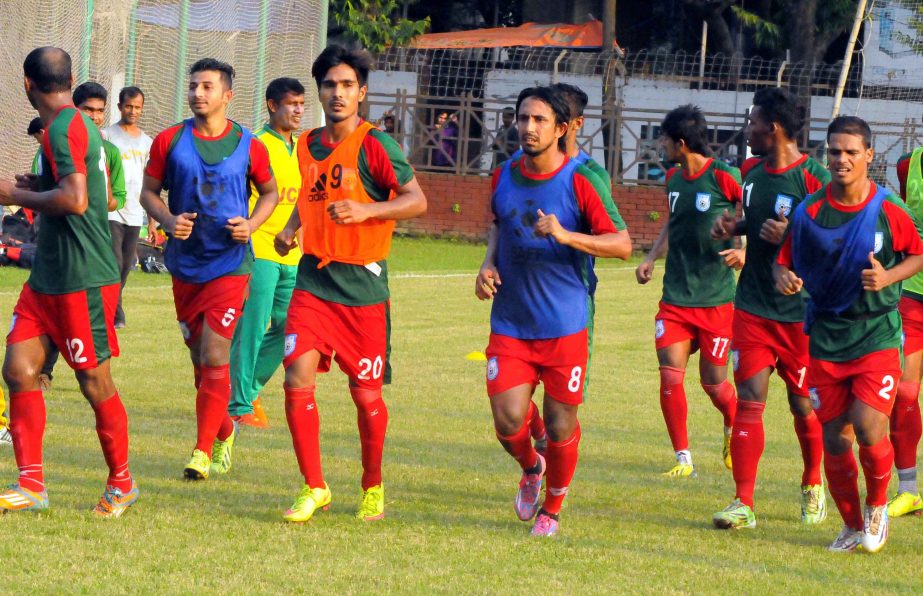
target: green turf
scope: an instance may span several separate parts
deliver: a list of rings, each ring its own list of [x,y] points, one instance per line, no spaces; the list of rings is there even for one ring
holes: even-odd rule
[[[87,512],[100,495],[106,475],[91,412],[77,392],[71,374],[61,365],[47,401],[46,474],[53,509],[42,515],[9,514],[0,520],[4,591],[273,592],[463,592],[826,593],[919,592],[923,547],[920,517],[894,520],[887,549],[877,555],[832,555],[823,550],[841,528],[832,502],[829,520],[818,528],[799,525],[800,456],[781,387],[775,380],[766,414],[766,447],[756,491],[758,527],[752,531],[724,532],[711,529],[710,516],[733,498],[733,480],[720,461],[721,419],[699,387],[693,365],[687,379],[691,442],[700,478],[668,482],[658,474],[670,467],[672,456],[658,405],[652,319],[659,296],[659,280],[639,288],[630,267],[615,262],[600,272],[592,393],[581,411],[583,434],[580,464],[562,515],[562,533],[556,540],[533,540],[512,510],[518,468],[495,441],[483,380],[483,363],[467,361],[464,354],[486,347],[489,307],[473,297],[473,277],[483,255],[481,246],[429,240],[397,240],[392,265],[395,383],[385,391],[391,422],[385,460],[387,519],[370,525],[355,521],[360,471],[354,411],[341,373],[321,376],[318,391],[325,470],[334,498],[332,508],[302,527],[283,524],[280,515],[297,494],[300,481],[284,419],[280,376],[271,382],[263,397],[274,427],[266,431],[244,430],[238,439],[232,474],[192,485],[179,479],[196,434],[191,371],[174,319],[168,276],[132,274],[125,298],[129,326],[119,335],[124,355],[114,362],[115,377],[130,415],[132,466],[143,493],[138,505],[119,520],[96,520]],[[0,311],[6,324],[25,272],[0,269]],[[16,472],[10,449],[0,452],[0,474],[12,482]]]

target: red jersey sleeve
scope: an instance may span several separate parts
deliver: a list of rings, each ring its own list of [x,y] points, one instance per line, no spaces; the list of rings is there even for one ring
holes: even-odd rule
[[[268,151],[263,142],[254,136],[251,140],[250,144],[249,177],[255,184],[263,184],[269,181],[273,176],[270,164]]]
[[[751,170],[762,161],[762,158],[756,157],[752,157],[745,160],[741,166],[740,171],[742,179],[746,177]]]
[[[414,178],[414,173],[406,158],[401,147],[389,136],[376,130],[371,130],[363,141],[362,148],[370,173],[377,187],[396,192]]]
[[[617,232],[617,229],[608,212],[599,193],[594,187],[591,181],[578,172],[574,176],[573,181],[576,198],[579,207],[589,225],[592,234],[597,235]]]
[[[493,193],[496,189],[499,182],[500,177],[503,167],[496,167],[492,174],[491,185],[491,192]]]
[[[792,254],[792,250],[791,246],[792,242],[792,238],[790,234],[784,238],[776,262],[780,265],[790,268],[793,266]]]
[[[150,176],[162,182],[164,179],[166,171],[166,162],[169,151],[173,143],[174,138],[182,128],[183,124],[179,124],[166,129],[157,135],[153,141],[150,149],[148,161],[145,171],[145,175]]]
[[[908,155],[907,157],[899,159],[896,168],[900,191],[900,197],[906,202],[907,197],[906,194],[906,185],[909,169],[910,160]]]
[[[912,216],[900,205],[885,200],[882,206],[891,232],[893,251],[913,255],[923,254],[923,241],[920,236],[920,231]]]
[[[815,177],[811,172],[806,169],[803,170],[806,191],[807,190],[808,194],[813,194],[820,190],[824,186],[824,182]]]
[[[732,174],[724,170],[715,170],[716,181],[724,196],[731,202],[740,202],[742,195],[742,190],[740,181]]]

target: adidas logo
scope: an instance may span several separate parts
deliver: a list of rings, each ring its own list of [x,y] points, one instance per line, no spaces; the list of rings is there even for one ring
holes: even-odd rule
[[[328,195],[326,188],[327,177],[326,173],[321,173],[308,195],[308,202],[322,201],[326,201]]]

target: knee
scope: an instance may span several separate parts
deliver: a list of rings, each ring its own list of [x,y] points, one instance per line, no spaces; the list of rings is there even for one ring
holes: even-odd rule
[[[576,428],[577,422],[576,416],[571,416],[554,415],[545,417],[545,421],[546,431],[550,440],[556,442],[560,442],[565,440],[572,436]]]
[[[809,416],[813,411],[810,401],[807,397],[793,394],[789,394],[788,399],[791,413],[796,416],[803,417]]]
[[[494,416],[494,427],[497,434],[504,437],[508,437],[514,435],[522,429],[525,423],[524,417],[510,412],[497,412]]]
[[[8,361],[3,364],[2,374],[3,378],[11,392],[26,391],[31,389],[37,386],[40,367],[33,363],[21,362],[12,362]]]
[[[229,364],[230,359],[229,348],[229,344],[213,342],[202,346],[198,355],[199,366],[214,367],[223,366]]]
[[[760,402],[765,402],[765,397],[761,395],[746,383],[737,384],[737,396],[739,401]]]
[[[879,425],[870,425],[860,424],[855,426],[856,440],[859,444],[861,446],[867,447],[875,445],[881,441],[886,436],[886,430],[877,426]]]

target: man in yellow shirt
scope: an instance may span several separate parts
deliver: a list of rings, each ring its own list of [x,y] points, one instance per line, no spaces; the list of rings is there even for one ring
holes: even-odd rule
[[[259,400],[259,393],[282,362],[286,314],[294,287],[301,250],[293,250],[283,257],[274,249],[274,238],[285,226],[294,210],[301,186],[301,177],[295,150],[296,138],[294,133],[300,126],[304,110],[304,87],[297,79],[280,78],[272,81],[266,89],[266,103],[270,120],[256,135],[268,149],[271,167],[278,185],[279,202],[272,215],[251,237],[255,258],[247,303],[234,334],[231,350],[231,375],[232,393],[228,413],[241,424],[261,428],[269,426]],[[250,203],[251,211],[258,196],[252,188]]]

